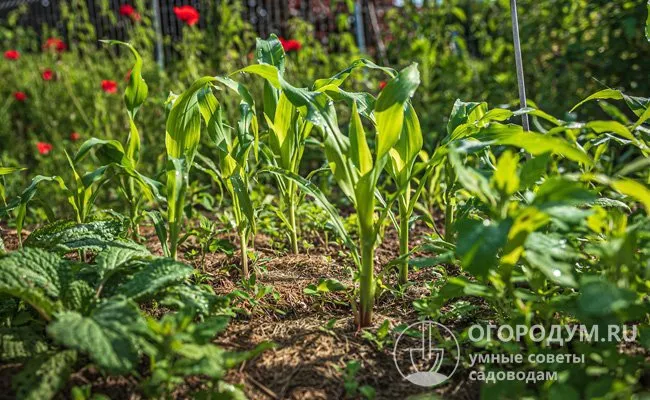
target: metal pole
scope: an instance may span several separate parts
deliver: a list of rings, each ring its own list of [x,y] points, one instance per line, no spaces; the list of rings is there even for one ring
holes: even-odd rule
[[[154,26],[156,41],[156,55],[158,65],[160,69],[164,69],[164,63],[165,65],[164,56],[163,39],[162,34],[160,9],[158,0],[152,0],[153,6],[153,10]]]
[[[361,53],[365,53],[366,49],[364,29],[363,20],[363,16],[362,1],[358,0],[355,3],[355,24],[357,40],[357,44]]]
[[[519,33],[519,28],[518,21],[516,0],[510,0],[511,13],[514,45],[516,68],[520,102],[520,107],[523,108],[527,107],[526,93],[523,69],[522,57]],[[527,114],[522,114],[522,125],[525,131],[529,131],[529,123]]]

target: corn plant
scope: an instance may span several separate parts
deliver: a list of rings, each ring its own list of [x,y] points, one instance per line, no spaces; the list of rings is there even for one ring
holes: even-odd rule
[[[230,124],[226,123],[222,106],[214,95],[212,85],[206,85],[199,93],[198,97],[199,107],[205,123],[210,140],[214,146],[217,160],[216,164],[206,157],[200,157],[204,163],[201,169],[210,171],[212,176],[221,180],[229,193],[232,201],[234,218],[240,241],[241,262],[243,277],[248,280],[250,276],[248,261],[248,244],[255,232],[255,214],[250,195],[250,185],[248,160],[251,150],[257,158],[259,137],[258,130],[258,125],[253,98],[245,86],[227,77],[216,77],[216,82],[237,93],[242,98],[239,107],[239,118],[236,124]]]
[[[249,277],[247,247],[251,233],[255,231],[254,213],[248,189],[249,181],[247,170],[247,161],[251,148],[257,156],[258,128],[253,99],[245,86],[228,78],[218,77],[204,77],[196,81],[188,90],[173,100],[167,123],[166,145],[168,158],[167,169],[167,189],[170,250],[172,257],[176,257],[189,170],[193,164],[198,148],[201,130],[201,120],[205,121],[206,131],[211,141],[215,144],[219,167],[214,166],[210,169],[224,180],[233,200],[235,219],[241,243],[242,270],[245,277]],[[212,91],[215,83],[220,83],[239,94],[242,100],[239,106],[240,116],[235,129],[234,138],[228,125],[224,123],[222,107]]]
[[[73,160],[68,160],[77,181],[77,175],[74,164],[79,162],[87,156],[91,149],[95,149],[95,156],[103,164],[87,177],[94,180],[101,179],[110,167],[118,171],[115,175],[119,180],[119,189],[127,200],[129,207],[129,215],[131,227],[134,237],[138,236],[139,228],[139,222],[143,215],[142,210],[143,202],[147,199],[159,198],[160,183],[148,178],[137,171],[141,148],[141,140],[135,121],[136,114],[146,99],[148,92],[148,87],[142,76],[143,61],[139,54],[132,45],[118,41],[102,41],[103,43],[126,46],[136,60],[130,72],[129,82],[124,95],[124,99],[129,119],[129,133],[126,140],[125,146],[117,140],[106,140],[95,138],[90,138],[81,145]],[[76,196],[84,201],[86,194],[78,188]],[[143,191],[145,196],[140,195]]]
[[[312,123],[303,117],[289,100],[282,90],[274,87],[265,79],[264,84],[264,116],[269,127],[268,136],[269,164],[294,174],[298,174],[305,147],[305,143],[313,127]],[[296,211],[299,201],[298,185],[292,180],[280,175],[275,175],[283,205],[283,220],[290,230],[290,243],[293,254],[298,254],[298,239],[296,217]],[[269,40],[257,39],[256,56],[258,63],[271,65],[277,68],[280,74],[284,74],[285,68],[285,54],[281,43],[274,34]]]
[[[389,159],[389,153],[398,143],[403,132],[408,101],[419,84],[419,75],[416,64],[407,67],[390,80],[376,101],[370,95],[357,95],[345,92],[339,87],[354,68],[364,65],[373,67],[372,63],[361,60],[331,79],[316,82],[316,91],[296,88],[285,81],[281,71],[271,64],[260,64],[247,67],[239,71],[257,74],[265,78],[270,85],[281,90],[286,97],[310,122],[319,127],[323,134],[323,143],[331,171],[340,188],[353,203],[358,216],[359,240],[358,246],[351,245],[351,240],[340,222],[335,224],[339,233],[343,235],[359,268],[359,298],[357,321],[362,327],[371,325],[375,294],[374,259],[375,249],[380,239],[383,221],[387,217],[389,205],[376,219],[375,202],[378,181]],[[349,124],[349,137],[340,132],[332,98],[350,101],[351,107],[351,120]],[[276,169],[270,171],[296,180],[307,193],[312,194],[328,211],[336,221],[337,217],[333,208],[309,182],[296,175]],[[360,114],[373,115],[376,129],[376,142],[374,156],[367,142]]]

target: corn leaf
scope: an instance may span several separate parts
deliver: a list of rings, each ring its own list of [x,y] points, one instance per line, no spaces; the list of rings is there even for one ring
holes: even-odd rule
[[[404,118],[404,108],[405,104],[413,95],[420,82],[419,72],[417,68],[417,64],[414,64],[402,70],[396,77],[389,81],[379,96],[376,103],[374,112],[377,123],[377,141],[375,159],[377,161],[384,157],[397,142],[402,131]]]

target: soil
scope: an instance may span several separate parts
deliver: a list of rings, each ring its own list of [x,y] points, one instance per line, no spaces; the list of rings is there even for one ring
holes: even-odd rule
[[[381,348],[364,337],[354,321],[349,302],[343,296],[334,294],[319,298],[305,294],[304,289],[311,284],[317,284],[320,278],[334,278],[347,285],[351,285],[350,262],[346,257],[346,251],[334,243],[325,244],[317,237],[311,238],[312,248],[300,255],[286,254],[273,249],[269,238],[259,234],[255,239],[257,283],[261,286],[272,286],[277,296],[267,295],[258,305],[242,304],[245,313],[232,320],[227,331],[216,339],[216,343],[227,349],[248,350],[265,341],[273,342],[277,346],[229,371],[225,381],[243,386],[248,397],[252,399],[322,399],[345,398],[344,371],[347,362],[357,360],[362,366],[355,379],[360,384],[374,387],[378,399],[405,398],[410,395],[434,392],[417,386],[403,379],[396,368],[393,356],[393,340],[389,341]],[[393,326],[418,322],[418,316],[412,305],[413,301],[430,293],[424,283],[436,280],[436,275],[427,269],[410,273],[410,284],[401,297],[386,293],[379,296],[375,306],[373,333],[386,319]],[[199,257],[185,260],[203,271],[217,293],[228,294],[239,285],[238,265],[239,255],[236,251],[232,256],[221,254],[208,254],[202,266]],[[90,366],[74,373],[69,386],[92,384],[93,393],[104,393],[115,399],[140,399],[135,378],[104,376]],[[454,399],[478,399],[478,386],[457,377],[453,385],[445,385],[435,391],[440,397]],[[377,252],[376,265],[378,274],[381,267],[397,256],[399,243],[396,233],[389,230]],[[15,370],[16,366],[0,366],[0,399],[11,393],[6,371]],[[5,230],[1,233],[8,251],[19,247],[15,232]],[[175,394],[175,398],[188,398],[188,389],[200,386],[200,380],[189,379]],[[160,247],[152,231],[146,230],[145,235],[150,248],[155,253],[160,254]],[[418,225],[411,234],[412,245],[419,243],[428,230]],[[190,242],[184,245],[182,259],[194,245]],[[236,244],[234,236],[228,238]],[[395,282],[387,282],[390,287]]]

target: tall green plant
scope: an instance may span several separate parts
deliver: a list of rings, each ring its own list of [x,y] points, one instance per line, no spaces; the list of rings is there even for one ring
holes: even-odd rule
[[[244,85],[226,77],[216,77],[216,81],[239,95],[241,99],[239,106],[239,117],[235,124],[228,124],[224,117],[225,112],[213,92],[212,85],[206,85],[198,94],[199,108],[207,129],[210,140],[215,146],[215,150],[218,166],[207,157],[200,157],[204,163],[203,169],[211,170],[213,177],[219,177],[223,182],[232,200],[236,227],[239,234],[242,272],[246,280],[250,277],[248,262],[248,244],[256,231],[255,214],[250,195],[249,168],[248,163],[251,149],[257,159],[259,136],[255,104],[249,91]]]
[[[270,151],[269,160],[271,164],[293,174],[298,174],[305,147],[305,142],[314,125],[302,116],[281,89],[273,87],[269,82],[264,81],[264,116],[269,127],[268,142],[268,147]],[[292,252],[298,255],[298,239],[296,217],[296,210],[299,200],[298,186],[294,181],[280,175],[276,175],[283,206],[284,220],[287,224],[290,231],[290,241]],[[275,35],[271,35],[271,39],[265,40],[257,39],[256,56],[258,63],[274,65],[281,75],[285,72],[285,54],[281,43]]]
[[[339,88],[353,69],[362,66],[380,68],[365,60],[359,60],[350,67],[330,79],[319,80],[315,84],[316,91],[295,88],[287,82],[277,68],[268,64],[260,64],[246,67],[240,71],[254,73],[265,78],[270,85],[282,92],[307,120],[319,127],[322,132],[325,151],[330,168],[337,184],[354,205],[358,218],[359,238],[358,247],[351,246],[352,255],[359,268],[359,298],[357,319],[360,326],[369,326],[372,321],[372,315],[375,298],[374,256],[376,247],[380,239],[382,224],[388,214],[390,205],[377,217],[375,210],[375,199],[378,181],[389,159],[389,153],[398,143],[402,134],[408,102],[419,84],[419,73],[415,64],[404,69],[392,78],[376,100],[370,95],[359,93],[349,93]],[[351,103],[351,119],[349,125],[349,135],[345,136],[339,129],[333,98]],[[302,188],[316,197],[336,221],[338,217],[323,195],[307,182],[294,174],[277,172],[298,182]],[[373,123],[376,133],[374,155],[367,142],[365,131],[361,118],[362,113]],[[338,233],[346,234],[340,223],[336,224]],[[345,240],[350,245],[349,235]]]

